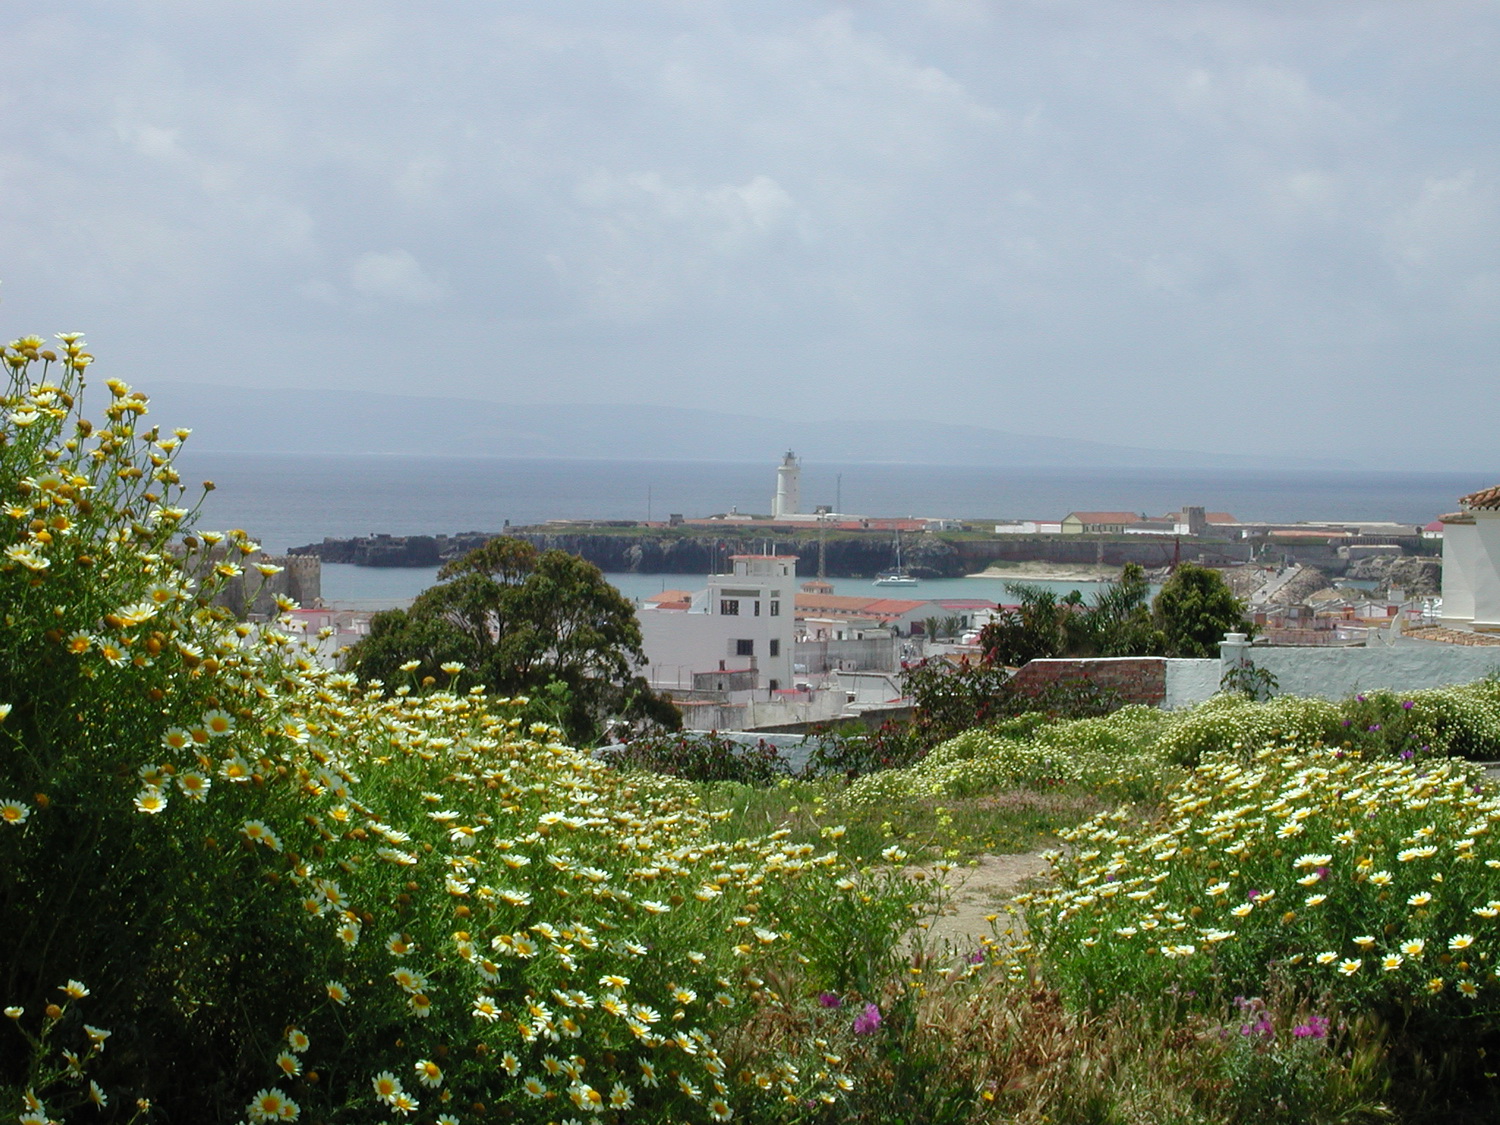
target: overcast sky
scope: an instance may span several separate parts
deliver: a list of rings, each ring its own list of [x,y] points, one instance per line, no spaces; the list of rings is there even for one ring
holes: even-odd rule
[[[945,420],[1146,446],[1351,455],[1387,467],[1497,468],[1500,427],[1500,6],[1490,0],[1031,0],[459,2],[356,0],[9,0],[0,96],[0,333],[87,331],[101,368],[149,391],[152,380],[363,389],[523,402],[637,402],[800,417],[915,419],[936,439]]]

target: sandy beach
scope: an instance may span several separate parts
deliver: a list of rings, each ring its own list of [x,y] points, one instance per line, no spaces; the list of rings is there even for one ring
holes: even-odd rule
[[[1113,581],[1120,577],[1121,567],[1095,564],[1072,564],[1035,561],[1022,562],[1007,566],[990,566],[985,571],[965,576],[970,578],[999,579],[1023,581],[1032,580],[1065,581]]]

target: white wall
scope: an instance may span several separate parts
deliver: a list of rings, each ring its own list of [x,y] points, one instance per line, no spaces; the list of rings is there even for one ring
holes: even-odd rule
[[[1442,580],[1442,620],[1457,625],[1467,625],[1473,622],[1475,610],[1474,577],[1480,554],[1480,543],[1477,525],[1470,523],[1450,523],[1444,525]]]
[[[1248,650],[1249,662],[1277,677],[1277,694],[1338,700],[1366,691],[1383,689],[1405,692],[1472,682],[1500,669],[1500,646],[1465,646],[1413,641],[1390,646],[1344,648],[1288,647],[1256,647]],[[1166,709],[1192,706],[1217,692],[1224,665],[1218,660],[1171,660],[1167,662]]]
[[[1163,709],[1174,710],[1190,707],[1210,697],[1218,691],[1223,670],[1220,661],[1216,659],[1201,659],[1169,658],[1166,662],[1165,698],[1162,705]]]
[[[1500,628],[1500,511],[1476,511],[1466,514],[1472,516],[1473,522],[1444,524],[1443,547],[1443,598],[1442,621],[1455,625]]]
[[[1479,626],[1500,626],[1500,512],[1490,511],[1473,512],[1479,543],[1479,553],[1473,578],[1474,600],[1474,625]]]

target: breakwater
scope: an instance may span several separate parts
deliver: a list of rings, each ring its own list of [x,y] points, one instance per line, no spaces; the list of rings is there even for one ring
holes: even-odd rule
[[[602,531],[518,529],[507,531],[542,550],[557,549],[575,554],[611,573],[676,574],[700,575],[728,571],[730,555],[767,552],[798,555],[798,576],[810,577],[818,573],[821,555],[824,573],[839,578],[869,578],[894,565],[893,542],[889,533],[842,534],[837,536],[763,534],[737,528],[724,534],[658,532],[650,527]],[[1147,537],[1008,536],[992,538],[927,533],[903,537],[903,562],[919,578],[953,578],[980,571],[994,562],[1037,562],[1120,565],[1133,561],[1149,568],[1171,564],[1175,555],[1185,561],[1232,563],[1249,560],[1250,545],[1238,542],[1158,539]],[[325,540],[291,549],[291,554],[316,556],[325,562],[377,567],[432,567],[461,556],[494,536],[490,533],[470,532],[454,535],[376,536]]]

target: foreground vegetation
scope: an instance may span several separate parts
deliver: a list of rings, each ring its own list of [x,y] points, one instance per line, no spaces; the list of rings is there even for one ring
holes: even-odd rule
[[[197,531],[173,462],[185,434],[147,427],[145,396],[112,382],[93,425],[80,405],[89,356],[76,336],[51,350],[38,338],[12,342],[0,453],[0,949],[0,1120],[1054,1122],[1449,1120],[1492,1108],[1500,942],[1500,801],[1465,761],[1500,747],[1500,686],[1328,702],[1223,697],[1182,716],[1132,708],[1081,719],[1005,714],[927,747],[834,739],[809,776],[672,777],[569,747],[524,697],[492,695],[458,663],[364,680],[317,665],[282,621],[251,627],[212,605],[216,585],[258,564],[245,534]],[[1061,837],[1055,877],[973,941],[937,948],[912,923],[940,907],[949,863]]]

